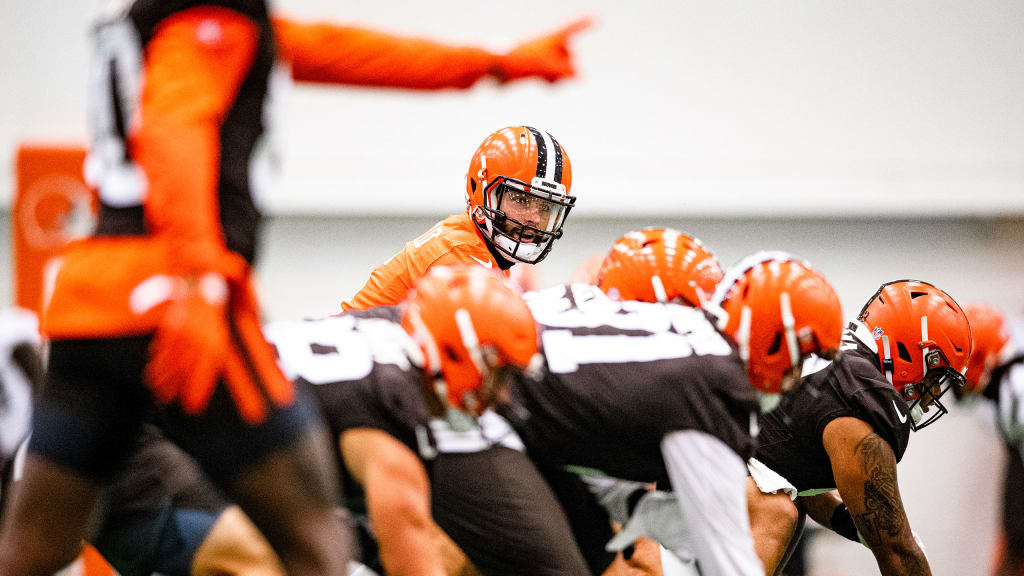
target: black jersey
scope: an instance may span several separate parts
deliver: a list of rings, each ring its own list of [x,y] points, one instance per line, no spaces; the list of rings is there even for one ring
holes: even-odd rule
[[[421,458],[430,477],[432,513],[439,526],[464,550],[474,564],[487,574],[504,575],[530,574],[545,575],[586,573],[585,565],[572,541],[572,534],[553,494],[521,449],[521,443],[505,422],[492,413],[486,413],[478,420],[479,428],[455,431],[446,420],[429,417],[423,392],[423,370],[417,365],[421,352],[397,321],[397,310],[388,306],[315,321],[271,324],[264,331],[277,348],[284,374],[296,379],[298,385],[311,385],[334,437],[352,428],[372,428],[384,431],[402,442]],[[341,465],[346,507],[359,518],[368,512],[362,490]],[[359,530],[365,562],[374,567],[374,545],[366,530]]]
[[[804,364],[804,380],[799,389],[787,395],[778,408],[763,417],[756,458],[784,477],[800,491],[836,488],[830,460],[823,445],[823,432],[828,423],[840,417],[853,417],[865,422],[890,445],[898,462],[907,448],[911,427],[908,405],[884,376],[879,367],[870,332],[860,323],[851,323],[845,332],[839,356],[832,363],[815,357]]]
[[[283,372],[300,385],[312,387],[325,420],[335,437],[352,428],[374,428],[387,432],[417,453],[422,452],[417,437],[417,427],[428,425],[429,419],[423,396],[422,368],[415,364],[420,356],[419,349],[399,324],[382,318],[357,318],[351,314],[318,320],[274,323],[265,328],[266,337],[275,346]]]
[[[545,362],[540,374],[524,377],[511,387],[511,403],[500,410],[518,431],[533,459],[552,466],[569,465],[596,469],[612,476],[643,481],[667,481],[660,446],[662,438],[672,431],[697,430],[716,436],[746,460],[755,448],[750,428],[758,400],[731,340],[717,329],[703,310],[674,305],[610,301],[594,287],[575,285],[527,295],[527,301],[541,329],[541,347]]]

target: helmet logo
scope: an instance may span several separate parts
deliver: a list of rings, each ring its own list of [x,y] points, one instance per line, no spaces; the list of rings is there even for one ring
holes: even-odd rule
[[[474,219],[478,225],[483,225],[486,221],[486,217],[482,209],[478,205],[473,211],[473,215]]]
[[[876,339],[876,341],[880,339],[881,339],[884,333],[881,327],[875,327],[872,331],[872,335],[875,341]]]

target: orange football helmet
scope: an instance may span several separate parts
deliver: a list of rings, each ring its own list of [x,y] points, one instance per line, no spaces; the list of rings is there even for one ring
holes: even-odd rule
[[[928,283],[914,280],[900,280],[883,284],[862,309],[857,319],[870,330],[875,341],[881,370],[910,406],[913,428],[917,430],[934,422],[947,411],[940,401],[940,397],[952,387],[966,388],[965,374],[972,347],[971,329],[966,314],[949,294]],[[933,407],[937,410],[926,420],[923,415]]]
[[[839,298],[830,283],[801,259],[783,252],[760,252],[745,258],[727,272],[712,298],[709,308],[723,310],[719,323],[721,328],[736,340],[753,386],[764,394],[777,395],[793,388],[799,378],[803,360],[811,354],[828,355],[839,348],[843,329],[842,313]],[[765,398],[764,406],[769,409],[779,396]]]
[[[572,181],[572,170],[568,155],[555,138],[548,133],[526,126],[514,126],[501,129],[488,136],[472,156],[467,175],[466,196],[469,214],[488,243],[508,260],[535,264],[544,259],[551,249],[553,241],[561,237],[563,224],[576,200],[570,193]]]
[[[602,264],[597,275],[597,286],[613,299],[652,302],[678,302],[695,307],[701,307],[710,297],[723,274],[718,262],[699,240],[670,228],[649,228],[628,233],[615,242]]]
[[[443,406],[456,408],[477,416],[486,406],[486,394],[480,394],[485,375],[495,368],[508,365],[526,368],[537,351],[537,329],[530,311],[517,290],[499,276],[478,266],[456,267],[433,266],[413,287],[402,305],[402,325],[423,350],[427,372],[433,375],[434,390]]]
[[[980,392],[987,385],[991,370],[1009,359],[1013,352],[1010,330],[1002,313],[994,307],[983,303],[970,303],[963,308],[969,322],[972,338],[972,348],[965,375],[967,387],[962,392],[967,393]]]

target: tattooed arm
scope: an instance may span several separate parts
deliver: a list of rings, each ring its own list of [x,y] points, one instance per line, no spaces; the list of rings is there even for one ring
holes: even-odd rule
[[[823,443],[830,458],[837,487],[860,533],[875,556],[883,576],[931,576],[931,571],[924,554],[914,540],[903,506],[897,481],[896,458],[889,444],[875,433],[870,425],[859,419],[844,417],[832,421],[824,428]]]

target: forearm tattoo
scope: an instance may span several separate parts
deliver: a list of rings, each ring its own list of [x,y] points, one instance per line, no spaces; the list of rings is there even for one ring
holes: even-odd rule
[[[885,441],[873,432],[861,440],[855,448],[855,453],[859,455],[866,478],[864,485],[864,512],[853,515],[854,522],[864,539],[874,551],[880,547],[900,551],[901,573],[910,576],[927,575],[931,572],[920,550],[914,545],[908,550],[902,546],[888,546],[892,543],[914,542],[906,518],[898,488],[895,456]]]

